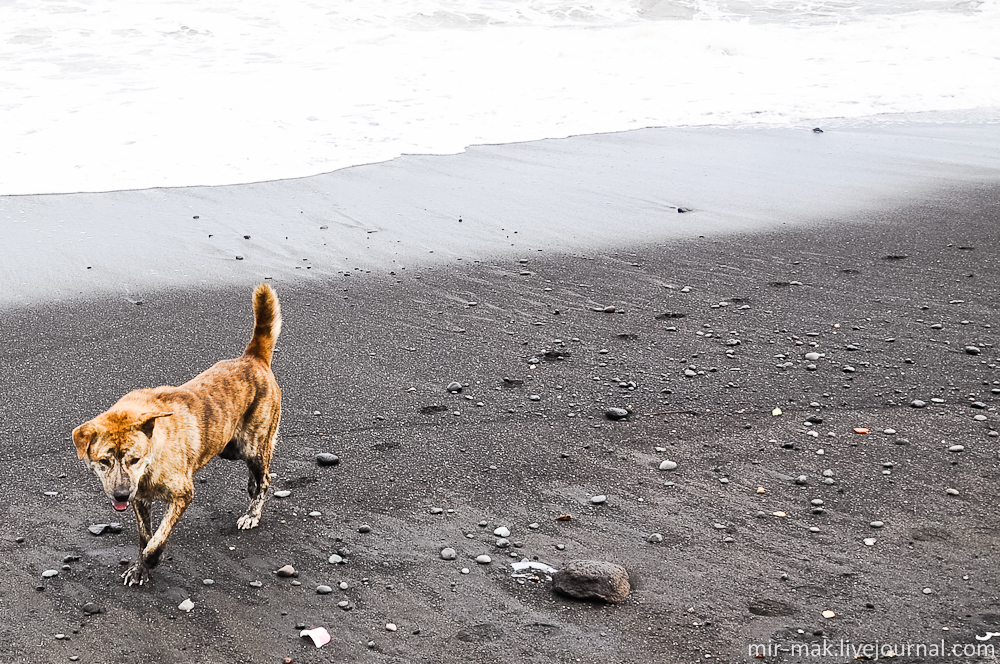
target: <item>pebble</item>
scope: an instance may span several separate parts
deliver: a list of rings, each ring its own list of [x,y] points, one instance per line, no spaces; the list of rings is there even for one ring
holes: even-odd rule
[[[591,503],[595,505],[605,503],[607,499],[607,495],[594,495],[590,500]]]
[[[56,576],[59,574],[58,570],[54,570],[50,569],[43,571],[43,572],[41,576],[44,578],[51,578]]]
[[[477,557],[476,560],[477,563],[484,565],[490,564],[492,562],[492,558],[488,555],[484,554]]]
[[[341,581],[338,585],[338,587],[342,590],[346,590],[350,587],[349,586],[347,582]]]
[[[977,414],[972,418],[976,421],[985,421],[988,419],[987,416],[981,414]]]
[[[371,532],[372,530],[371,526],[367,524],[363,524],[358,528],[358,532],[362,534],[366,534]]]
[[[898,432],[894,429],[890,428],[887,428],[883,430],[883,434],[888,435],[894,435]]]
[[[553,588],[563,593],[579,599],[597,599],[607,602],[621,602],[627,598],[631,590],[629,575],[625,568],[612,563],[592,560],[582,560],[569,563],[553,576]]]
[[[339,564],[344,562],[344,558],[337,554],[332,554],[328,559],[329,564]]]
[[[208,586],[214,585],[214,580],[210,578],[205,578],[207,579],[203,579],[203,585]]]
[[[820,528],[814,526],[809,528],[809,531],[813,533],[817,533],[820,532]]]
[[[455,549],[448,547],[450,548],[445,548],[440,551],[440,557],[444,560],[453,560],[457,559],[457,553]]]
[[[971,403],[970,402],[970,407],[977,409],[986,409],[989,407],[983,402],[979,401],[975,401]]]
[[[444,509],[439,507],[433,507],[428,510],[432,514],[440,514],[444,513]]]
[[[877,521],[871,521],[869,525],[873,528],[881,528],[885,525],[883,521],[879,521],[875,520]]]
[[[102,535],[108,528],[108,524],[93,524],[88,527],[89,532],[96,536]]]
[[[877,542],[876,538],[865,538],[863,541],[866,546],[874,546]]]
[[[536,530],[540,528],[540,525],[536,522],[529,524],[528,527],[529,529]]]
[[[606,417],[611,420],[620,420],[625,418],[629,416],[629,411],[622,408],[613,407],[606,409],[605,414]]]
[[[911,401],[910,406],[914,408],[923,408],[927,406],[926,402],[918,399],[914,399],[916,400]]]
[[[312,511],[307,515],[313,518],[317,518],[323,515],[322,514],[322,513],[318,511]]]
[[[103,609],[99,606],[92,602],[86,602],[81,608],[84,613],[88,615],[93,615],[102,613]]]
[[[454,381],[449,383],[446,387],[446,391],[453,393],[461,392],[463,388],[462,384],[456,381]]]
[[[816,361],[820,359],[821,355],[816,352],[810,352],[805,354],[805,359],[809,361]]]
[[[274,496],[278,498],[285,498],[291,495],[291,491],[289,490],[280,490],[274,492]]]
[[[811,499],[811,504],[815,506],[822,506],[825,502],[821,499],[813,499],[812,501]]]
[[[922,589],[923,594],[931,594],[933,593],[933,589],[928,587],[926,587]]]
[[[396,624],[390,622],[385,625],[385,627],[386,631],[391,632],[396,632],[398,628]]]
[[[827,619],[831,619],[835,617],[836,616],[835,612],[830,610],[827,610],[822,612],[823,617]]]
[[[653,533],[647,538],[647,542],[652,543],[661,543],[664,539],[662,534],[657,533]]]
[[[190,612],[195,606],[192,600],[189,598],[183,601],[178,605],[178,609],[186,612]]]
[[[285,565],[274,572],[280,577],[297,577],[298,573],[293,566],[289,565]]]
[[[946,490],[946,494],[955,496],[959,495],[959,491],[957,489],[951,488],[947,488]]]
[[[324,595],[332,593],[333,591],[332,587],[325,585],[318,585],[316,588],[316,594]]]
[[[249,583],[250,586],[255,588],[259,588],[263,586],[263,583],[259,581],[253,581]]]
[[[511,533],[509,529],[503,526],[500,526],[493,531],[497,537],[509,537]]]
[[[797,477],[794,480],[796,484],[801,485],[806,485],[808,481],[808,477],[805,475],[801,475]]]
[[[678,465],[677,463],[671,460],[663,460],[659,465],[659,470],[663,470],[667,471],[676,469]]]
[[[333,466],[339,464],[340,461],[339,457],[331,453],[324,453],[326,452],[316,455],[315,459],[318,465],[323,466]]]
[[[500,538],[496,540],[496,546],[499,548],[508,548],[510,545],[510,541],[505,538]]]
[[[965,449],[964,445],[960,445],[956,444],[956,445],[949,446],[948,451],[953,452],[963,452]]]
[[[975,346],[970,345],[964,347],[965,353],[971,355],[981,355],[981,349]]]

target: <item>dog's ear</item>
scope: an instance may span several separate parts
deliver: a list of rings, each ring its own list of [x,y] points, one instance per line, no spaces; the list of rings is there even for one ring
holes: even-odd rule
[[[162,417],[172,416],[172,412],[158,412],[156,413],[146,413],[139,416],[136,426],[145,435],[150,438],[152,437],[156,419]]]
[[[75,428],[72,435],[78,454],[78,458],[82,459],[86,457],[89,451],[90,446],[97,432],[96,426],[91,422],[87,422]]]

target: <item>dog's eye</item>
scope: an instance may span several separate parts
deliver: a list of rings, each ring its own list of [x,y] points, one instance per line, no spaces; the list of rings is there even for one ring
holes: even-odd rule
[[[130,458],[126,460],[126,463],[130,466],[132,466],[138,464],[140,460],[139,458]]]
[[[101,458],[98,462],[101,468],[106,469],[110,468],[112,465],[111,459],[107,458]]]

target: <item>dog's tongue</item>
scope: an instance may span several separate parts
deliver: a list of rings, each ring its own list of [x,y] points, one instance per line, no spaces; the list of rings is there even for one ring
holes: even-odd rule
[[[113,508],[117,511],[122,512],[120,511],[125,511],[128,507],[128,502],[113,502]]]

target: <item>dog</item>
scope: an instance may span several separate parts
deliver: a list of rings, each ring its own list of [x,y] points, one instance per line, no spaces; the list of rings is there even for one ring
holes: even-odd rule
[[[253,293],[254,326],[252,338],[241,357],[221,361],[182,385],[135,390],[120,398],[110,409],[74,429],[72,436],[79,458],[98,476],[114,510],[122,513],[131,503],[137,519],[140,549],[137,561],[121,575],[126,586],[141,585],[149,581],[149,571],[159,564],[172,529],[194,496],[193,474],[216,456],[231,460],[243,460],[249,468],[249,507],[236,523],[240,530],[258,526],[271,482],[269,470],[280,423],[281,392],[270,366],[275,342],[281,330],[282,317],[276,291],[262,282]],[[151,502],[166,502],[164,517],[154,533],[151,528]]]

